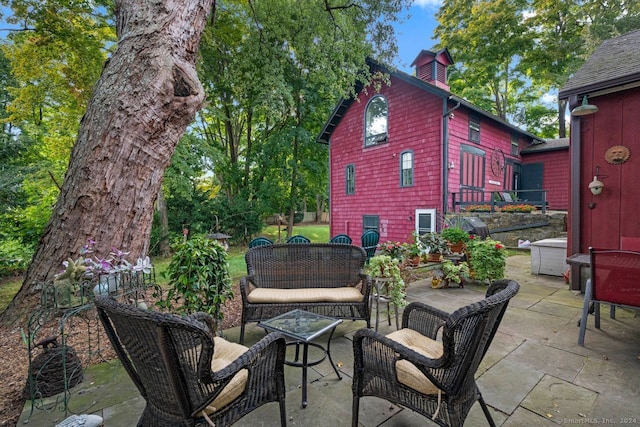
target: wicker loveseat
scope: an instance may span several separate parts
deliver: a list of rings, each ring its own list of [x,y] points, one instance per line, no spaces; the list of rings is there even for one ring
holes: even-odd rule
[[[245,325],[250,322],[257,322],[294,309],[301,309],[341,319],[365,320],[370,328],[369,296],[372,284],[371,277],[362,272],[367,255],[361,247],[345,244],[314,243],[310,244],[280,244],[250,248],[245,256],[248,274],[241,279],[240,286],[242,301],[242,318],[240,340],[243,344]]]

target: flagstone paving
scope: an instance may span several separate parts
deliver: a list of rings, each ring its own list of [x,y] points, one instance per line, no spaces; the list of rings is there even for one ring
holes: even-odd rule
[[[589,319],[584,348],[577,345],[578,327],[583,296],[569,290],[563,278],[530,274],[529,255],[519,255],[508,258],[506,276],[521,283],[521,291],[512,301],[493,342],[477,373],[478,384],[498,426],[547,426],[573,424],[640,425],[640,318],[632,311],[618,309],[615,320],[610,319],[606,308],[602,310],[602,330],[595,330],[592,315]],[[308,406],[305,410],[300,407],[300,389],[301,373],[299,368],[286,367],[287,413],[289,426],[351,426],[351,380],[353,373],[352,334],[364,326],[364,322],[345,321],[336,330],[331,346],[333,361],[339,365],[343,377],[340,381],[327,361],[309,369]],[[81,413],[96,413],[104,417],[106,427],[135,425],[144,407],[144,401],[117,362],[89,367],[84,381],[74,389],[70,402],[71,410]],[[424,417],[379,398],[368,397],[361,400],[360,424],[365,427],[406,427],[434,425]],[[407,292],[409,301],[421,301],[447,311],[452,311],[459,307],[482,298],[485,288],[481,286],[446,289],[432,289],[426,279],[410,284]],[[274,403],[259,408],[236,423],[238,427],[279,426],[278,406]],[[52,426],[66,417],[64,412],[35,410],[30,416],[31,406],[28,401],[18,425],[28,422],[29,426]],[[487,422],[477,403],[471,411],[464,426],[486,426]],[[265,332],[251,324],[247,329],[245,343],[250,345],[260,339]],[[226,339],[238,341],[239,327],[224,331]],[[381,333],[391,332],[396,326],[388,326],[385,315],[380,321]]]

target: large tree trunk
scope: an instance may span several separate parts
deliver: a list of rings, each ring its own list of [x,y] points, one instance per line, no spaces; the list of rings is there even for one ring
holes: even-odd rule
[[[104,256],[114,247],[131,252],[130,258],[146,255],[153,218],[153,205],[160,188],[164,170],[168,165],[177,143],[204,100],[203,89],[196,75],[195,64],[199,43],[213,0],[168,0],[151,2],[146,0],[116,0],[117,50],[106,64],[82,120],[63,185],[51,218],[41,238],[21,288],[8,308],[2,313],[1,322],[15,322],[31,311],[38,303],[37,284],[51,280],[67,257],[75,256],[88,239],[96,240],[96,256]]]

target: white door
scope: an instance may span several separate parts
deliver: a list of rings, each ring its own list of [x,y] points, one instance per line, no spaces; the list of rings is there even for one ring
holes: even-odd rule
[[[423,235],[430,232],[436,231],[436,209],[415,209],[415,230],[419,235]]]

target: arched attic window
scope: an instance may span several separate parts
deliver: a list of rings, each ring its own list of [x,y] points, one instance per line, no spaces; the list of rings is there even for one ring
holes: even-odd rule
[[[382,143],[387,141],[388,115],[388,106],[386,98],[381,95],[375,95],[367,104],[365,111],[365,126],[364,133],[365,137],[364,146],[370,146]]]

